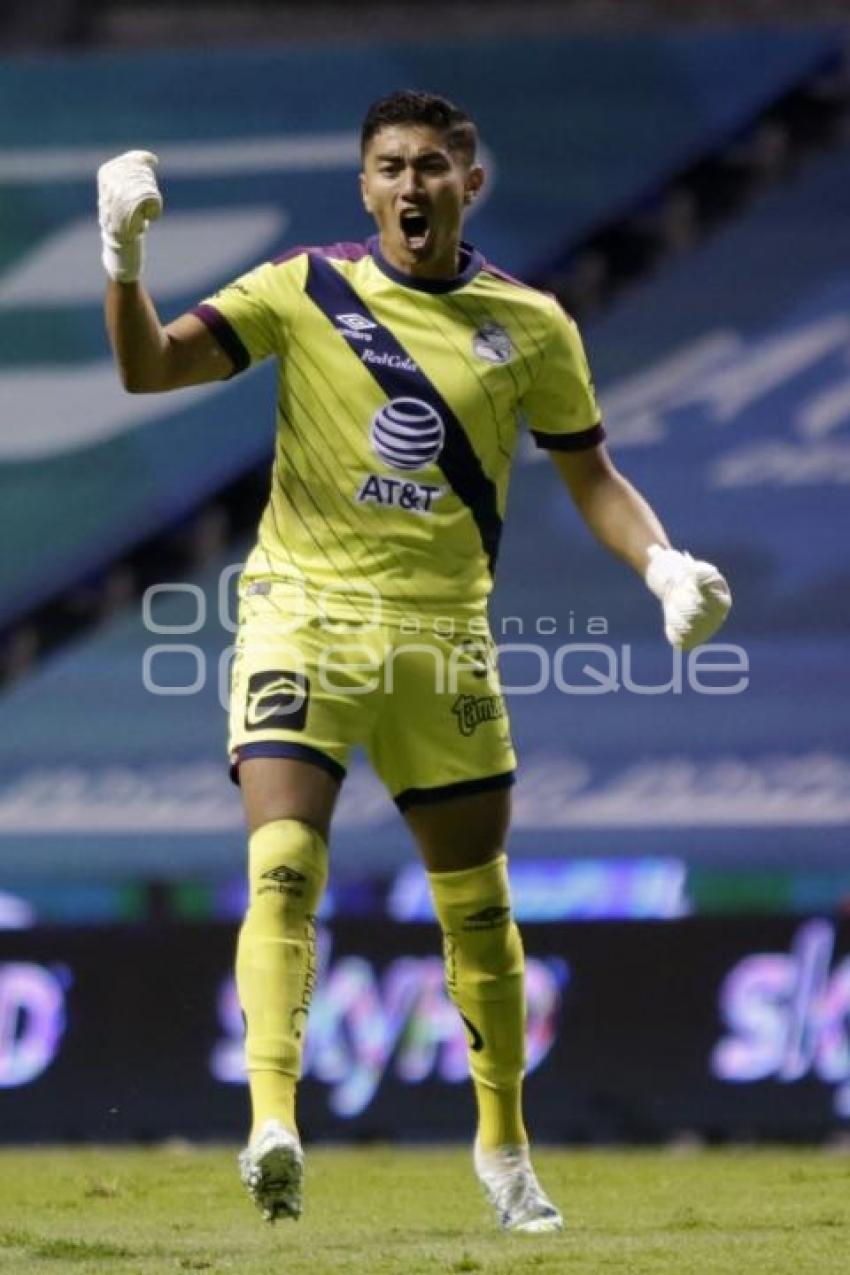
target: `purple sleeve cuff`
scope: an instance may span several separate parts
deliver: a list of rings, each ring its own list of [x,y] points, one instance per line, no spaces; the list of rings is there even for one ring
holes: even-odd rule
[[[537,446],[547,450],[570,452],[584,450],[598,445],[604,441],[606,434],[601,421],[593,426],[579,432],[551,434],[532,430],[531,432]]]
[[[251,359],[248,351],[233,327],[215,307],[207,303],[201,303],[190,311],[203,322],[233,364],[233,370],[226,379],[235,376],[250,366]]]

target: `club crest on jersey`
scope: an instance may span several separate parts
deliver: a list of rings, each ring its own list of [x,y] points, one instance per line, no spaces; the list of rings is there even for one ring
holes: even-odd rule
[[[504,364],[510,361],[514,352],[513,344],[507,331],[500,325],[492,321],[487,321],[478,328],[473,337],[472,342],[473,353],[480,359],[493,364]]]
[[[397,470],[410,471],[422,469],[434,463],[442,452],[445,440],[445,424],[435,408],[423,400],[411,397],[397,397],[385,404],[375,413],[370,425],[370,441],[373,449],[380,458]]]

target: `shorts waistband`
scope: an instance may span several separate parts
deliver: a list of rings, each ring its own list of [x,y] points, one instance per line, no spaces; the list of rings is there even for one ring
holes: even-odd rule
[[[479,636],[486,636],[489,632],[486,606],[482,604],[446,607],[428,604],[409,605],[377,595],[369,596],[311,591],[297,582],[265,576],[243,576],[240,585],[240,599],[247,603],[252,599],[268,599],[270,608],[279,609],[284,613],[288,624],[294,628],[317,621],[365,629],[390,628],[410,633],[425,632]]]

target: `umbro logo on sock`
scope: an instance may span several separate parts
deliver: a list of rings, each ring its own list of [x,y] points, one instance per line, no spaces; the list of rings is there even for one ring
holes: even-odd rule
[[[510,918],[510,906],[490,906],[479,911],[468,915],[464,919],[463,930],[475,930],[496,928],[508,922]]]
[[[293,869],[287,866],[283,865],[269,870],[262,874],[263,878],[268,878],[276,881],[280,883],[304,882],[306,879],[304,875]]]
[[[289,893],[299,896],[303,893],[299,887],[306,881],[305,876],[299,872],[284,865],[263,872],[261,879],[271,881],[276,884],[260,888],[259,893],[275,890],[282,893]]]

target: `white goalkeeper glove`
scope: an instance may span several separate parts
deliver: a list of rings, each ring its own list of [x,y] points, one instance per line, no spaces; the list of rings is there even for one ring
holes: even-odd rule
[[[153,172],[159,158],[150,152],[133,149],[105,162],[98,170],[98,213],[103,245],[102,261],[107,274],[116,282],[135,282],[142,272],[144,235],[148,222],[159,218],[164,204]]]
[[[649,563],[645,576],[646,585],[662,603],[666,638],[674,647],[687,650],[708,641],[724,622],[731,607],[731,593],[727,582],[714,565],[707,562],[693,559],[690,554],[654,545],[649,550]]]

